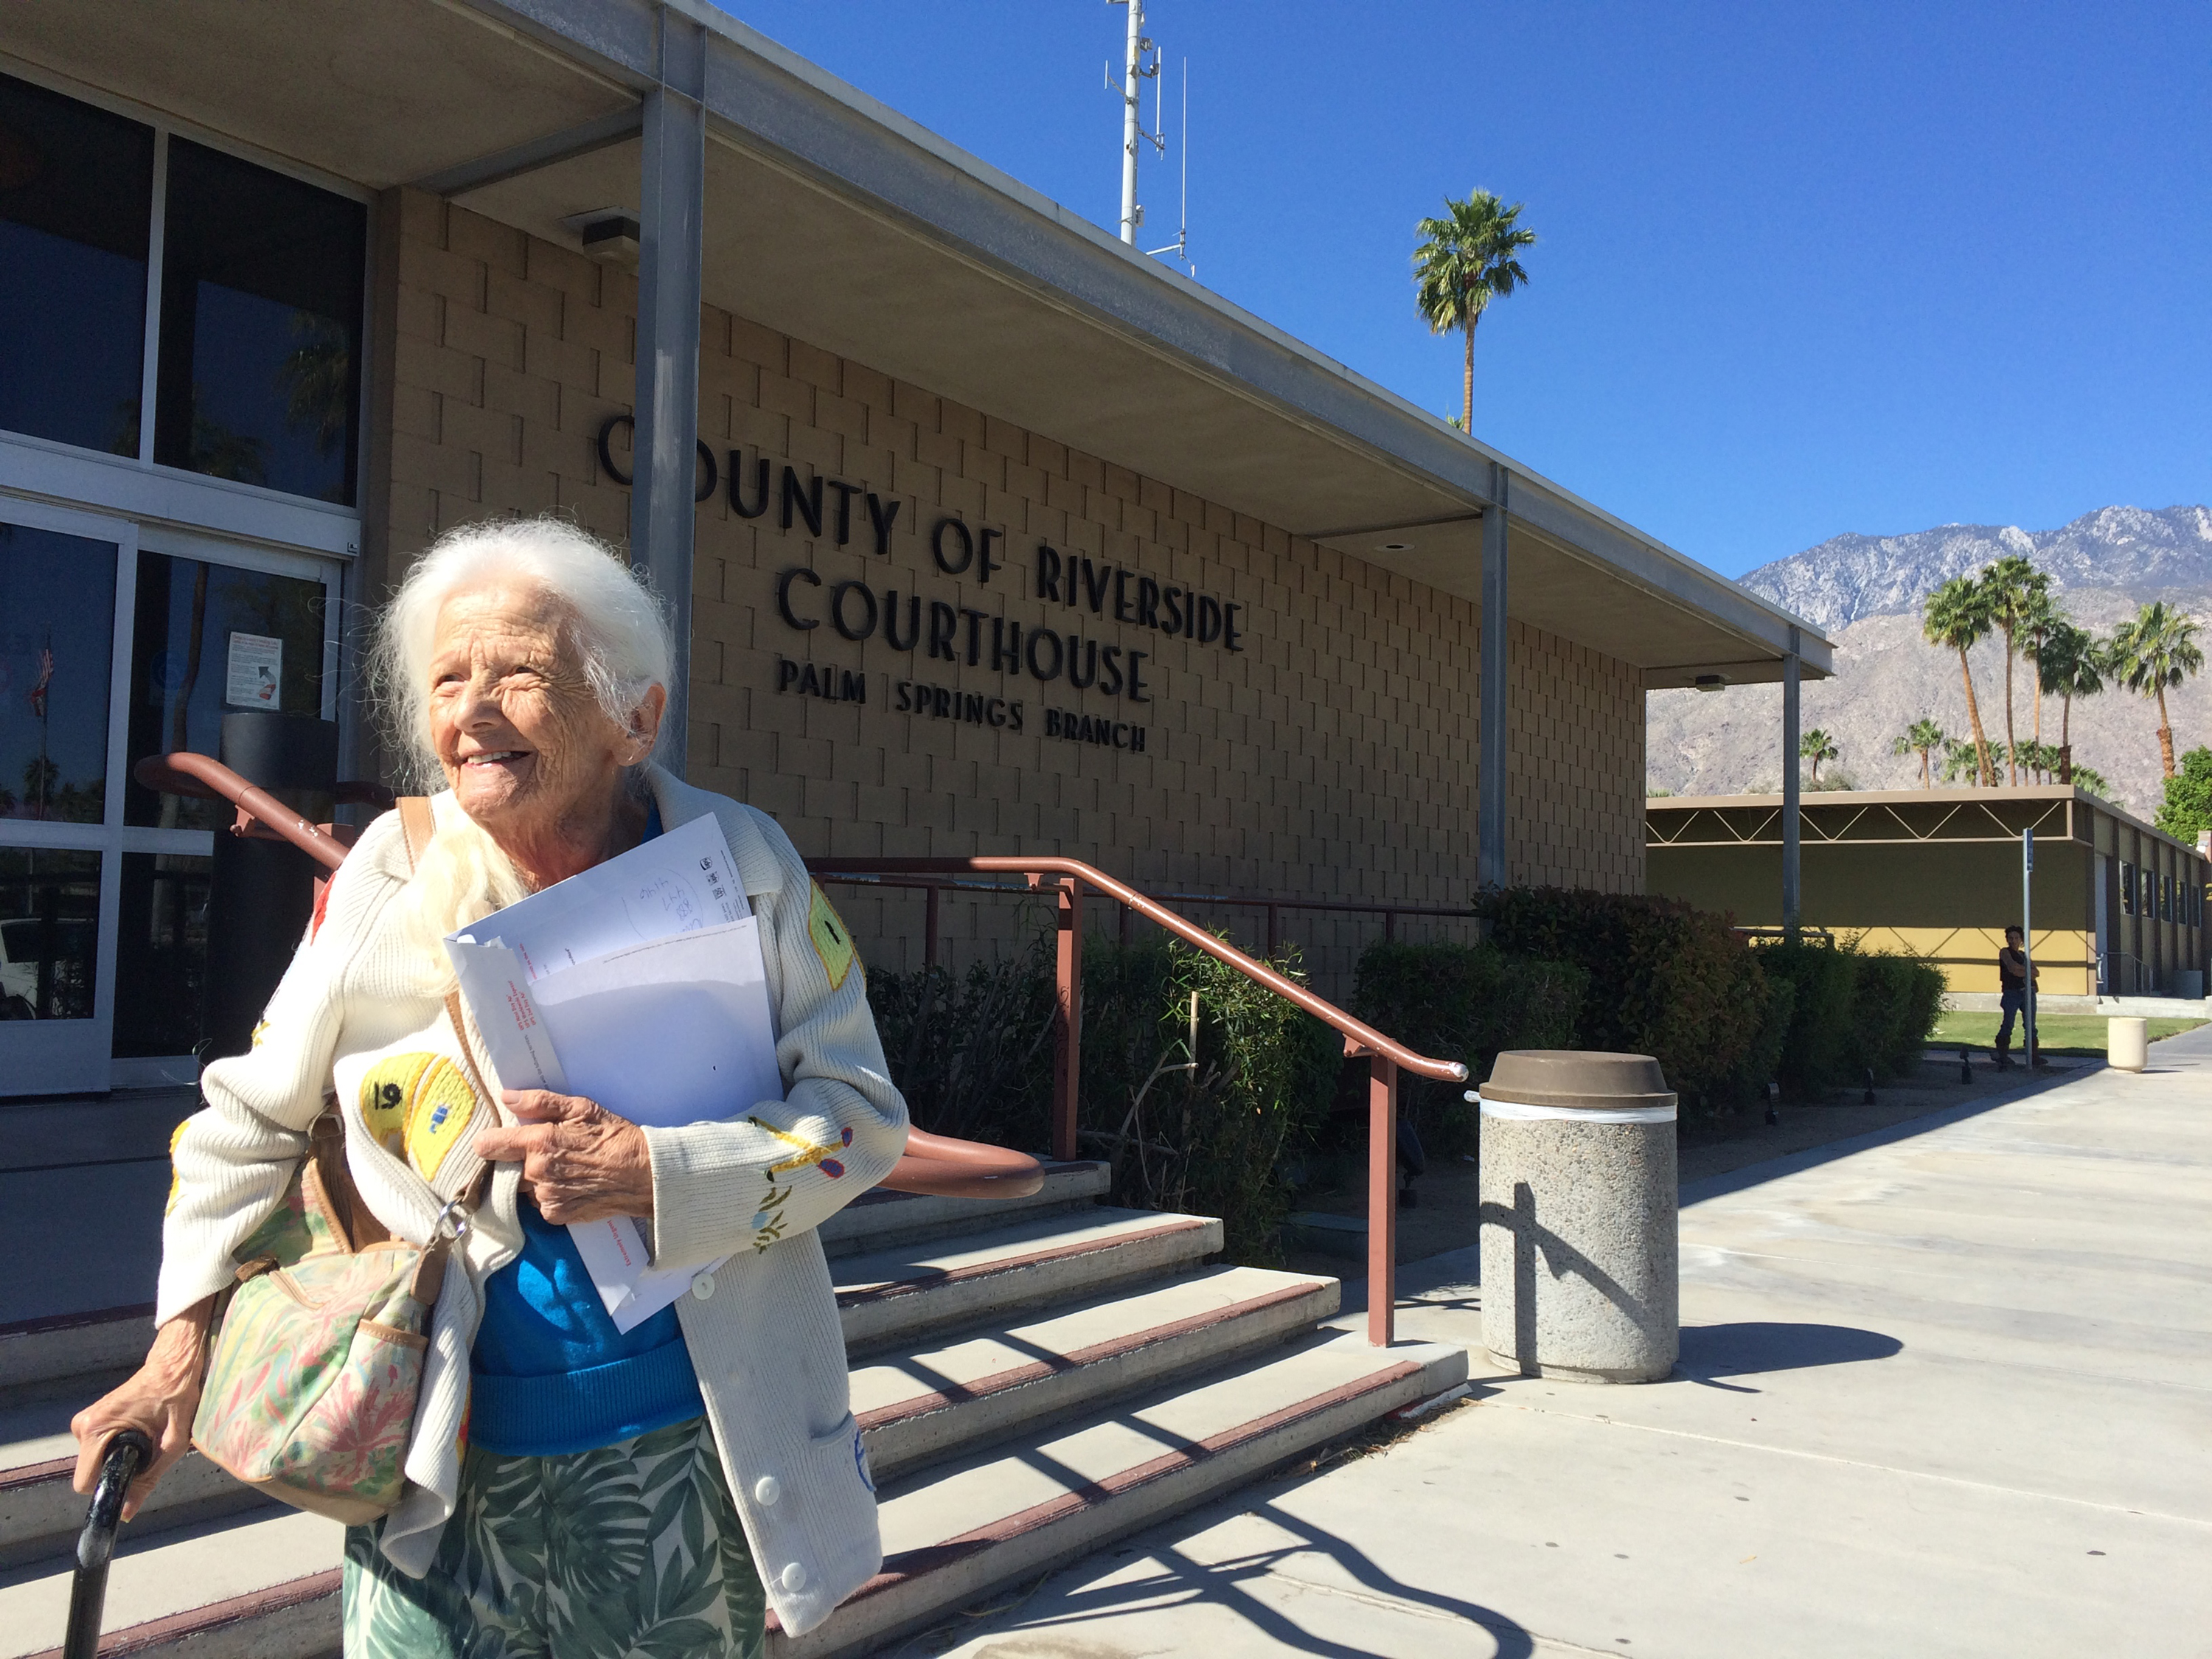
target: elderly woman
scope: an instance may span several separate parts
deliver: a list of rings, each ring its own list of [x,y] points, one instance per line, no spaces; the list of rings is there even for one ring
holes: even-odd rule
[[[116,1428],[139,1425],[160,1449],[131,1509],[188,1447],[216,1292],[234,1281],[236,1251],[281,1202],[312,1124],[333,1091],[344,1121],[347,1168],[363,1201],[397,1237],[427,1244],[439,1211],[422,1147],[389,1133],[437,1059],[489,1076],[472,1030],[466,1054],[444,1000],[453,986],[441,935],[704,814],[718,818],[760,928],[786,1099],[731,1101],[724,1119],[675,1128],[641,1127],[590,1099],[507,1090],[472,1148],[494,1174],[439,1296],[398,1507],[346,1536],[343,1618],[348,1655],[752,1655],[763,1642],[764,1601],[793,1634],[816,1625],[881,1565],[872,1479],[852,1413],[834,1291],[814,1227],[891,1169],[907,1132],[849,944],[788,839],[765,814],[683,783],[652,763],[673,653],[660,606],[610,550],[569,525],[547,520],[473,526],[442,537],[408,575],[381,619],[381,682],[407,742],[447,786],[432,802],[435,831],[416,866],[396,812],[372,823],[330,885],[323,913],[271,1001],[251,1053],[207,1066],[204,1109],[179,1131],[153,1349],[139,1374],[76,1418],[82,1491]],[[675,1267],[729,1261],[626,1335],[609,1320],[563,1224],[621,1215],[647,1218],[656,1261]],[[836,1159],[793,1158],[793,1148],[837,1148]]]

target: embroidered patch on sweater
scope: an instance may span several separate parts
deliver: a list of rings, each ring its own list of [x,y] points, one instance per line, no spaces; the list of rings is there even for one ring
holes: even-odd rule
[[[794,1184],[778,1185],[778,1176],[811,1167],[817,1169],[828,1179],[840,1179],[845,1173],[844,1164],[834,1155],[849,1147],[854,1136],[851,1127],[842,1127],[837,1142],[817,1142],[787,1131],[751,1115],[746,1121],[797,1150],[793,1156],[771,1165],[766,1170],[767,1190],[750,1223],[755,1231],[753,1244],[757,1253],[786,1237],[784,1206],[795,1188]]]
[[[172,1164],[172,1182],[165,1208],[165,1213],[173,1212],[181,1191],[181,1175],[175,1164],[176,1150],[190,1122],[189,1118],[177,1125],[171,1136],[169,1145],[170,1158]]]
[[[840,989],[853,964],[855,955],[848,929],[817,884],[812,884],[808,924],[809,936],[834,990]]]
[[[468,1083],[451,1060],[433,1052],[416,1052],[388,1057],[378,1062],[363,1076],[360,1101],[362,1117],[372,1136],[395,1157],[405,1158],[426,1181],[434,1179],[444,1159],[458,1143],[473,1115],[475,1101]]]

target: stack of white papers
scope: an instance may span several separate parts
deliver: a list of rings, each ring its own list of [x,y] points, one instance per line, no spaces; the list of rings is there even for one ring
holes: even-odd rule
[[[741,1117],[783,1095],[760,941],[720,823],[708,814],[451,934],[445,944],[502,1087],[581,1095],[637,1123],[661,1127]],[[697,1273],[720,1263],[653,1263],[637,1222],[617,1218],[571,1226],[580,1255],[617,1328],[626,1332],[675,1300]]]

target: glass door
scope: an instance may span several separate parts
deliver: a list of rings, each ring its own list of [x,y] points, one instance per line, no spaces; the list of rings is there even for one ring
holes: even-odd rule
[[[125,707],[116,692],[117,665],[125,658],[137,547],[135,528],[92,515],[7,501],[0,504],[0,1095],[107,1090],[114,1012],[113,938],[118,911]]]

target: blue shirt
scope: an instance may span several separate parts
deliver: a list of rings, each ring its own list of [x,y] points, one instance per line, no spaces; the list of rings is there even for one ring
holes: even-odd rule
[[[469,1439],[488,1451],[507,1455],[554,1455],[597,1449],[704,1413],[704,1403],[674,1307],[657,1313],[625,1335],[616,1328],[591,1280],[567,1225],[547,1223],[532,1200],[518,1201],[525,1242],[520,1256],[485,1280],[485,1310],[473,1347]],[[662,828],[656,803],[650,811],[645,838],[658,836]]]

